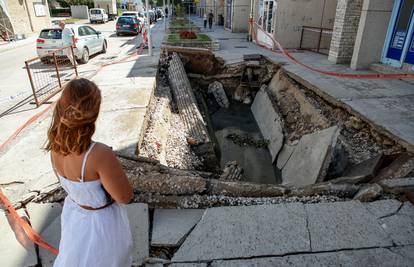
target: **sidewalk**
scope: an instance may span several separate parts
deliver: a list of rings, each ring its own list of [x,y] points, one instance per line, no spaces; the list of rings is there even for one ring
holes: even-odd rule
[[[245,40],[248,33],[232,33],[220,27],[215,27],[213,32],[208,30],[204,32],[220,42],[220,51],[213,52],[217,56],[223,58],[226,64],[242,62],[244,54],[262,54],[277,64],[281,64],[283,69],[288,75],[299,83],[312,90],[318,95],[335,105],[342,107],[354,114],[359,115],[381,132],[397,141],[408,150],[414,152],[414,85],[401,80],[355,79],[330,77],[313,72],[293,63],[288,59],[279,53],[272,52]],[[328,61],[326,56],[304,51],[291,54],[301,62],[323,70],[345,73],[359,73],[343,65],[334,64]],[[193,21],[203,29],[201,19],[193,16]],[[363,71],[367,73],[373,71]]]

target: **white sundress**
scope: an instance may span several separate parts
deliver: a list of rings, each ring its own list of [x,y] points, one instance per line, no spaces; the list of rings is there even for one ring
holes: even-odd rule
[[[84,175],[87,158],[95,143],[92,143],[85,155],[82,164],[81,177],[78,182],[72,181],[62,176],[57,173],[61,184],[68,195],[65,199],[61,219],[61,238],[59,246],[59,253],[54,263],[54,267],[93,267],[97,266],[104,267],[131,267],[132,263],[131,253],[132,247],[132,237],[126,210],[125,205],[114,203],[107,207],[97,210],[86,210],[79,205],[95,208],[103,207],[109,202],[100,180],[88,181],[84,181]]]

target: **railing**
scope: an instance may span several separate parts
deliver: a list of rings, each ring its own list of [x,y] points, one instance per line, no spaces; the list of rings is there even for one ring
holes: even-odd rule
[[[62,90],[62,87],[70,80],[78,76],[77,70],[77,66],[74,54],[73,48],[70,46],[55,50],[54,50],[44,55],[33,58],[29,60],[25,61],[26,68],[30,82],[35,102],[38,107]],[[73,60],[69,60],[70,56]]]
[[[321,54],[328,55],[329,53],[330,45],[332,36],[333,29],[314,27],[306,26],[302,26],[302,29],[300,43],[300,49],[305,50],[316,52]]]

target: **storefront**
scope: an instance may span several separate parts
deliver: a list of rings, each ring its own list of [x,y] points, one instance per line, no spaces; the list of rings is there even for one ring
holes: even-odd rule
[[[257,30],[257,42],[270,48],[274,47],[271,39],[268,34],[272,36],[274,35],[275,20],[275,16],[277,8],[277,4],[278,4],[276,0],[259,0],[258,13],[258,17],[257,22],[259,26],[260,24],[261,29]]]
[[[394,67],[414,70],[414,21],[413,17],[414,13],[414,0],[395,0],[393,9],[382,54],[382,63],[390,65]]]

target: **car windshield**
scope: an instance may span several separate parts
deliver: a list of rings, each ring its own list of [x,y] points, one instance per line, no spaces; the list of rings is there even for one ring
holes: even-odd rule
[[[91,10],[90,13],[93,14],[101,14],[101,10]]]
[[[133,23],[134,21],[135,20],[131,17],[120,17],[117,22],[121,24],[124,23]]]
[[[123,13],[122,16],[136,16],[136,13]]]
[[[46,39],[61,39],[62,37],[62,30],[60,29],[46,29],[41,31],[39,38]]]

